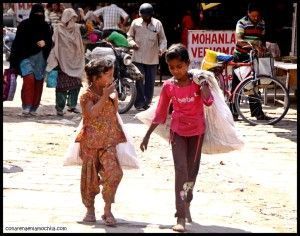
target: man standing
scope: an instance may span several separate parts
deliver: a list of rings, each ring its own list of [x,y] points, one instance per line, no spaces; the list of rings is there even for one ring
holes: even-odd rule
[[[236,36],[237,40],[236,47],[234,53],[234,62],[245,62],[250,60],[249,53],[253,46],[257,51],[259,56],[263,56],[266,52],[265,43],[265,23],[261,15],[261,10],[259,6],[255,3],[249,3],[248,7],[248,11],[247,15],[242,18],[237,22],[236,29]],[[259,120],[270,120],[271,118],[265,115],[262,110],[262,106],[260,100],[253,95],[251,99],[249,97],[249,101],[251,116],[255,116]],[[232,89],[232,93],[235,89],[240,81],[236,74],[233,72]],[[231,104],[231,110],[233,114],[234,120],[238,120],[238,115],[234,104]]]
[[[98,17],[102,15],[104,25],[103,30],[103,38],[105,38],[109,36],[113,31],[117,31],[117,32],[122,34],[126,37],[127,35],[121,29],[123,23],[124,26],[129,19],[129,15],[121,8],[114,4],[109,4],[109,5],[98,9],[94,11],[94,15]],[[123,19],[122,23],[121,23],[120,19],[122,18]]]
[[[132,21],[131,25],[128,32],[127,31],[129,45],[135,49],[133,56],[133,62],[143,74],[145,79],[136,81],[137,96],[134,107],[139,111],[148,109],[153,97],[154,87],[155,80],[157,72],[157,67],[159,63],[159,56],[161,56],[167,48],[167,41],[161,21],[153,17],[154,12],[151,4],[147,3],[143,3],[139,9],[139,13],[140,17]]]

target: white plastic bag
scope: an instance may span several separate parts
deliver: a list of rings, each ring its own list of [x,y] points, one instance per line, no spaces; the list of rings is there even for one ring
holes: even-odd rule
[[[155,115],[155,112],[158,104],[158,100],[156,100],[147,110],[140,112],[135,115],[135,118],[139,119],[140,121],[149,126],[150,126]],[[154,131],[154,133],[158,134],[161,137],[168,141],[169,140],[170,132],[170,122],[171,120],[170,115],[168,115],[166,120],[165,124],[162,124],[158,125]]]
[[[192,70],[188,71],[193,74],[193,80],[198,84],[201,82],[206,81],[209,83],[212,95],[214,98],[214,103],[210,106],[204,106],[206,129],[202,147],[202,153],[209,154],[225,153],[228,152],[241,149],[245,143],[242,140],[235,127],[233,118],[230,110],[228,106],[225,101],[223,94],[218,85],[218,83],[214,76],[212,72],[201,70]]]
[[[82,163],[82,161],[80,157],[80,143],[78,142],[71,142],[69,145],[69,146],[65,155],[65,157],[64,166],[77,165],[81,165]]]
[[[117,114],[118,120],[122,128],[127,140],[127,142],[118,144],[116,147],[117,152],[117,156],[120,164],[123,169],[136,169],[140,168],[140,166],[131,137],[128,135],[128,131],[127,131],[119,114]],[[75,138],[74,137],[69,145],[64,157],[64,166],[77,165],[81,165],[82,161],[80,157],[80,144],[79,142],[75,142]],[[76,137],[78,133],[79,133],[81,129],[83,124],[82,119],[76,131],[75,136]]]
[[[77,165],[81,165],[82,163],[82,161],[80,157],[80,144],[79,142],[75,142],[75,138],[74,137],[72,137],[71,143],[70,143],[66,152],[64,156],[64,166]],[[83,123],[82,119],[75,133],[75,137],[77,136],[81,129],[83,124]]]
[[[120,124],[122,128],[124,133],[127,140],[127,142],[118,144],[116,147],[117,152],[117,156],[120,164],[123,169],[138,169],[140,168],[140,164],[138,158],[137,160],[137,155],[135,151],[135,148],[132,142],[132,138],[129,135],[129,130],[125,127],[121,117],[120,117],[119,113],[117,113],[117,117]]]

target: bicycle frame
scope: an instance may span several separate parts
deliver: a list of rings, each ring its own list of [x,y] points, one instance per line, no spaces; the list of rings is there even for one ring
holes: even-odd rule
[[[224,95],[225,99],[229,102],[233,101],[234,97],[235,91],[231,92],[231,89],[230,82],[232,79],[232,74],[227,71],[231,68],[232,72],[234,68],[237,68],[242,66],[246,66],[251,68],[251,70],[250,74],[246,77],[244,79],[250,78],[252,77],[255,82],[256,74],[254,68],[253,62],[255,54],[254,50],[250,50],[250,61],[248,62],[235,62],[231,61],[227,62],[218,62],[219,66],[212,68],[211,71],[215,73],[216,77],[219,79],[220,87]],[[239,86],[235,87],[238,88],[238,87]]]

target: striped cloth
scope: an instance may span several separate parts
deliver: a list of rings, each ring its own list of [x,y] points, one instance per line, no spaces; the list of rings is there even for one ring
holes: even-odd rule
[[[241,36],[242,39],[251,43],[252,44],[260,44],[265,34],[265,24],[264,20],[259,21],[258,24],[254,25],[251,21],[248,16],[245,16],[237,22],[236,29],[236,34]],[[247,53],[252,49],[247,49],[243,48],[238,44],[236,46],[235,53],[242,54]]]

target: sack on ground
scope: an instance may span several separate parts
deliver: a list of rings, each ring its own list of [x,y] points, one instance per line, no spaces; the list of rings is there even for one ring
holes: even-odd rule
[[[137,156],[134,145],[133,144],[132,139],[129,134],[129,130],[125,127],[121,117],[118,112],[117,114],[117,117],[120,124],[127,140],[127,142],[118,144],[116,147],[117,152],[117,156],[121,167],[124,169],[136,169],[140,168],[140,164],[138,159]]]
[[[13,69],[6,69],[4,70],[3,81],[3,101],[13,101],[13,100],[15,93],[17,85],[17,76],[14,72]]]

